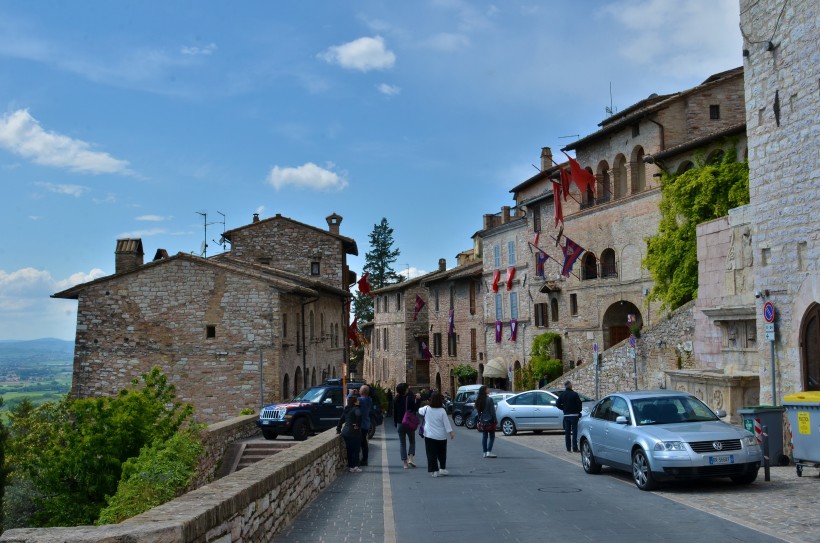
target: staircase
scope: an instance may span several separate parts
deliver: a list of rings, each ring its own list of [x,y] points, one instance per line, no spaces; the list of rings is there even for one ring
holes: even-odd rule
[[[287,449],[297,442],[291,441],[285,441],[279,442],[267,441],[249,441],[241,443],[239,451],[235,454],[231,472],[240,470],[277,453]]]

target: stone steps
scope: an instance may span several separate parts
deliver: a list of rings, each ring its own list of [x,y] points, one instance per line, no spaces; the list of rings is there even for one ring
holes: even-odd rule
[[[242,444],[241,450],[237,456],[235,463],[231,472],[238,471],[255,463],[287,449],[296,442],[252,441],[254,442],[246,442]]]

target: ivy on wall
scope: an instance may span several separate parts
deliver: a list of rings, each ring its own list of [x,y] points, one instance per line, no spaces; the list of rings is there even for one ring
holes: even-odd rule
[[[726,148],[720,161],[704,164],[700,156],[696,157],[696,167],[678,175],[664,173],[661,179],[662,197],[660,205],[661,216],[658,234],[647,239],[647,255],[643,263],[651,273],[655,284],[648,298],[661,301],[664,309],[675,309],[698,296],[698,271],[696,225],[725,216],[730,209],[749,203],[749,163],[736,161],[734,145]]]

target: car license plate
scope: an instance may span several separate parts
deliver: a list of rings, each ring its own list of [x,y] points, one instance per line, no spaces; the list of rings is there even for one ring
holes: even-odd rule
[[[722,455],[720,456],[709,456],[709,465],[734,464],[734,455]]]

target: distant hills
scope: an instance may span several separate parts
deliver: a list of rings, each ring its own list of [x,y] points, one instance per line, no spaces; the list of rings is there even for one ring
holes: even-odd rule
[[[33,340],[0,340],[0,364],[18,363],[30,363],[64,361],[70,364],[73,360],[74,342],[53,338],[44,338]]]

